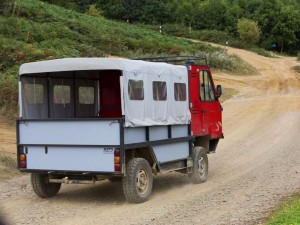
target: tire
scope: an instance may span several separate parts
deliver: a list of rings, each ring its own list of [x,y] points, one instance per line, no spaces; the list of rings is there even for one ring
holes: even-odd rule
[[[47,174],[33,173],[31,175],[31,181],[32,187],[36,195],[40,197],[41,198],[47,198],[52,197],[57,194],[61,187],[61,184],[59,183],[49,183],[48,175]]]
[[[134,203],[141,203],[147,201],[150,196],[152,191],[153,181],[152,172],[149,162],[142,158],[133,158],[127,163],[126,168],[127,174],[123,177],[122,182],[123,191],[127,201]]]
[[[191,178],[192,182],[196,184],[203,183],[206,181],[208,174],[208,159],[205,148],[197,146],[193,148],[193,163],[192,172],[189,177]]]

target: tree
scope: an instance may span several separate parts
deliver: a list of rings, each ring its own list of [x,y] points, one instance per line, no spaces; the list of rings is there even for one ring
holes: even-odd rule
[[[146,2],[144,6],[143,7],[143,14],[141,18],[139,18],[139,22],[142,22],[148,24],[161,24],[169,22],[172,22],[172,16],[168,3],[167,5],[164,1],[156,0],[146,0]]]
[[[239,6],[238,4],[234,4],[230,7],[228,7],[228,10],[226,12],[226,31],[230,33],[236,34],[237,29],[236,26],[237,23],[239,18],[241,18],[242,14],[242,10]]]
[[[202,3],[199,8],[195,19],[195,26],[193,26],[197,29],[203,29],[220,30],[224,31],[226,26],[225,22],[226,18],[227,5],[223,2],[225,1],[215,0],[210,0]]]
[[[271,31],[274,35],[276,39],[276,40],[280,47],[280,51],[283,52],[284,48],[285,47],[292,46],[296,46],[297,42],[300,42],[297,38],[297,32],[300,32],[300,17],[299,12],[290,6],[286,6],[281,9],[279,18],[277,18],[277,22]]]
[[[254,44],[258,42],[260,38],[261,31],[256,21],[255,21],[248,19],[243,18],[238,20],[237,27],[238,32],[242,41],[246,42],[244,43]]]
[[[172,1],[173,6],[176,6],[173,13],[174,13],[174,22],[177,23],[184,25],[191,26],[192,26],[195,20],[199,6],[199,2],[196,0],[184,1],[186,0],[179,0],[181,1],[173,2]]]

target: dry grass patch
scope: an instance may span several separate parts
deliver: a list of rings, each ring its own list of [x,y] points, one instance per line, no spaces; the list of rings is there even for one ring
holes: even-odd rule
[[[12,178],[16,176],[20,175],[20,173],[17,169],[17,166],[16,159],[13,158],[9,156],[7,156],[2,153],[0,153],[0,181]]]

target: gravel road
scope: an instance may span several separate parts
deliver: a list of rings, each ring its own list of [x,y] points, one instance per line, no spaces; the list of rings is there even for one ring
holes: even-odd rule
[[[245,76],[231,75],[220,72],[215,74],[216,83],[221,84],[225,87],[239,89],[239,94],[228,100],[223,104],[224,110],[224,127],[225,139],[220,141],[216,154],[209,155],[209,176],[206,183],[198,185],[190,184],[186,176],[178,173],[172,173],[155,176],[153,194],[149,200],[142,204],[130,204],[125,201],[120,184],[103,181],[95,185],[64,185],[58,195],[50,199],[40,199],[32,192],[28,175],[0,182],[0,210],[10,224],[128,224],[136,225],[143,224],[194,224],[211,225],[232,224],[236,225],[261,224],[275,206],[283,199],[300,190],[300,75],[290,69],[297,64],[296,59],[290,57],[268,58],[247,51],[228,48],[228,52],[239,56],[252,65],[257,68],[259,74],[252,76]],[[1,139],[0,145],[2,149],[15,149]]]

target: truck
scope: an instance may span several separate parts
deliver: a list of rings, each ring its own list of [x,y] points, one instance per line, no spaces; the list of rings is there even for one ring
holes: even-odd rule
[[[20,113],[17,123],[17,162],[19,171],[30,173],[32,188],[36,195],[42,198],[47,198],[56,195],[63,184],[93,184],[104,179],[119,180],[127,202],[140,203],[147,201],[151,195],[154,175],[175,171],[186,174],[194,184],[198,184],[206,181],[208,174],[208,153],[215,153],[219,140],[224,137],[222,130],[222,107],[219,101],[222,91],[221,85],[215,86],[210,68],[205,58],[185,56],[137,59],[109,58],[66,58],[26,63],[19,68],[19,103]]]

